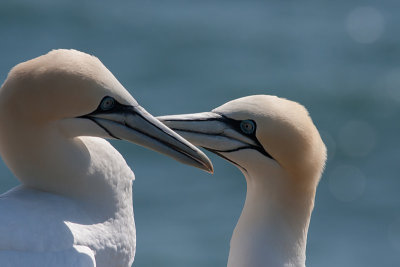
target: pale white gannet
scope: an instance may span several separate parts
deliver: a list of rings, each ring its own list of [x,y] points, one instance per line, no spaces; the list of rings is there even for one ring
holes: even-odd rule
[[[0,90],[0,150],[3,160],[22,184],[0,196],[0,266],[131,266],[135,254],[136,238],[132,201],[132,182],[134,175],[123,158],[104,138],[124,139],[168,155],[181,162],[212,172],[212,164],[203,153],[157,120],[144,110],[101,62],[96,57],[74,50],[55,50],[45,55],[20,64],[12,69]]]
[[[159,119],[193,143],[219,155],[235,165],[241,170],[247,180],[247,193],[244,207],[231,239],[228,267],[252,267],[305,266],[307,234],[315,197],[316,188],[321,176],[326,159],[326,148],[306,109],[298,103],[273,96],[256,95],[233,100],[209,112],[193,114],[164,116]]]

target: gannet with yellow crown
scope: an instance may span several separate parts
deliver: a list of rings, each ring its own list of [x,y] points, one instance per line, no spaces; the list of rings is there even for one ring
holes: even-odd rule
[[[245,176],[247,183],[247,192],[244,207],[231,239],[228,263],[228,267],[254,267],[305,266],[307,236],[311,214],[314,206],[316,188],[324,168],[326,157],[326,148],[306,109],[298,103],[274,96],[262,95],[254,95],[233,100],[209,112],[193,114],[164,116],[158,118],[194,144],[217,154],[237,166]]]
[[[3,160],[22,184],[0,196],[0,266],[130,266],[134,259],[136,239],[132,200],[132,183],[134,175],[122,156],[103,138],[122,139],[144,146],[172,157],[181,162],[212,172],[212,164],[203,153],[161,123],[144,110],[101,62],[96,57],[74,50],[55,50],[45,55],[20,64],[12,69],[0,90],[0,152]]]

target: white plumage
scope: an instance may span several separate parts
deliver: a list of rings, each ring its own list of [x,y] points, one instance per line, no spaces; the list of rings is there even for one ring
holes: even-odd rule
[[[104,138],[124,139],[150,148],[170,156],[181,162],[212,171],[212,165],[206,156],[185,140],[158,121],[146,112],[97,58],[74,50],[55,50],[45,55],[20,64],[12,69],[0,90],[0,151],[2,158],[22,184],[0,196],[0,266],[131,266],[135,255],[136,237],[132,203],[132,182],[135,176],[122,157]]]
[[[246,200],[242,212],[231,239],[228,267],[254,267],[305,266],[307,234],[315,197],[316,188],[322,173],[326,159],[326,148],[306,109],[298,103],[277,97],[264,95],[257,95],[240,98],[229,102],[209,112],[194,114],[164,116],[159,119],[193,143],[219,155],[237,166],[245,176],[247,184]]]
[[[101,203],[87,203],[57,194],[40,191],[23,185],[11,190],[0,197],[0,259],[1,265],[18,266],[97,266],[115,266],[128,266],[132,263],[135,251],[136,237],[132,203],[132,182],[134,175],[120,154],[106,141],[99,138],[87,137],[81,139],[90,153],[91,160],[89,168],[97,180],[99,173],[104,173],[103,181],[110,186],[110,194],[99,194],[99,198],[103,198]],[[118,174],[118,180],[112,182],[115,174]]]

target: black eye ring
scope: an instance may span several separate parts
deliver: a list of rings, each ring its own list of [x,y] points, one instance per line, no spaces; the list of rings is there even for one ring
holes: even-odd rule
[[[107,96],[108,97],[104,97],[100,104],[100,106],[101,110],[106,111],[111,110],[115,105],[115,99],[111,97]]]
[[[248,134],[253,134],[255,132],[256,126],[254,122],[255,121],[249,120],[244,120],[240,122],[240,128],[243,133]]]

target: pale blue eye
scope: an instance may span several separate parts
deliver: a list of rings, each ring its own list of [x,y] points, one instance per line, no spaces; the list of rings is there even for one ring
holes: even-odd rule
[[[255,123],[251,120],[243,120],[242,122],[241,120],[240,126],[241,130],[246,134],[253,134],[255,130],[256,126],[255,128]]]
[[[104,111],[110,110],[111,109],[115,106],[115,102],[114,98],[110,97],[105,97],[102,101],[100,105],[100,108]]]

